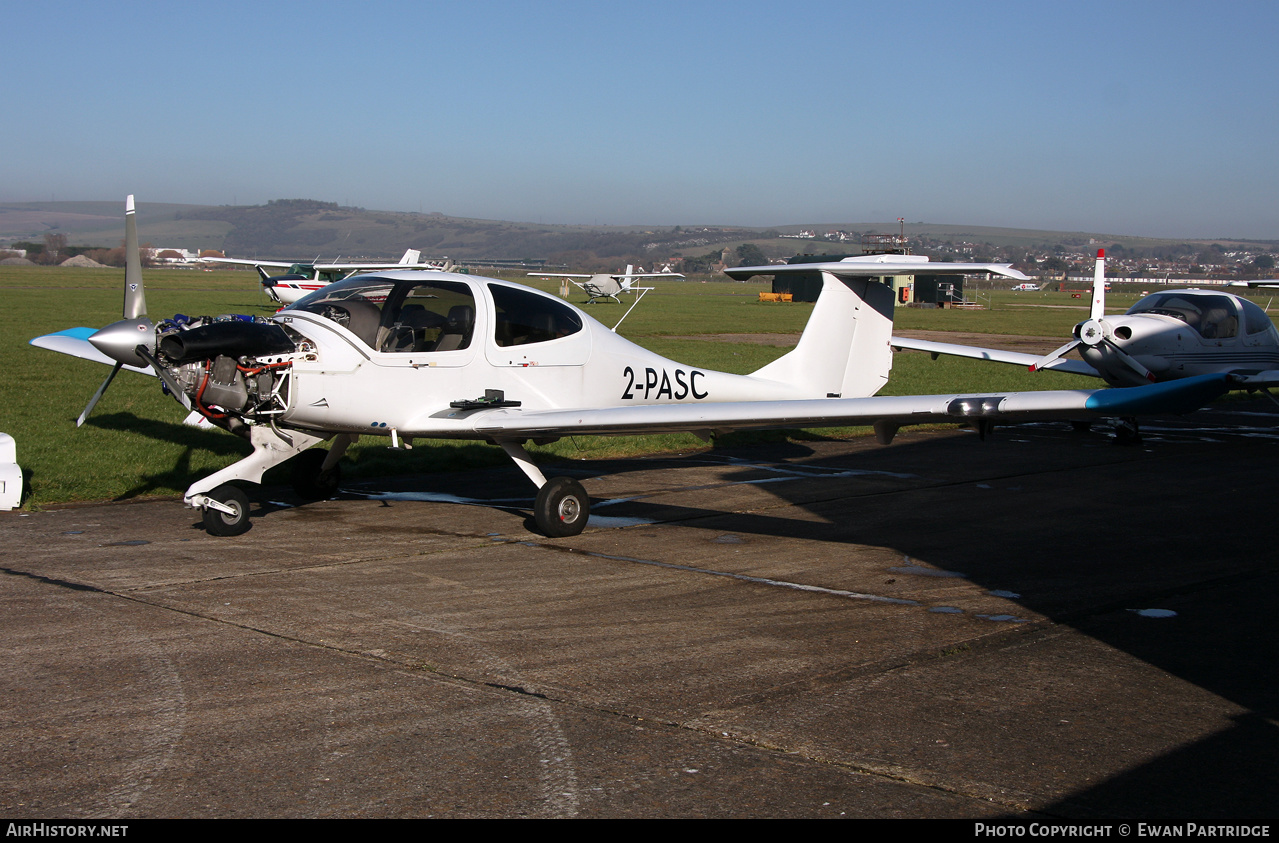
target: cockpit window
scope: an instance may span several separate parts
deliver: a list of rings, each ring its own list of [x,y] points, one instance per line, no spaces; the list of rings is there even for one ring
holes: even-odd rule
[[[453,351],[470,347],[475,319],[475,302],[469,285],[461,282],[437,281],[422,283],[401,282],[394,289],[384,305],[377,347],[382,352],[407,353]]]
[[[475,319],[475,304],[471,289],[466,283],[436,279],[393,279],[372,275],[354,277],[329,285],[301,299],[286,309],[315,313],[345,326],[366,344],[379,351],[393,353],[414,353],[448,351],[467,348],[471,342]]]
[[[1126,312],[1130,315],[1145,314],[1163,315],[1181,320],[1201,334],[1205,339],[1224,339],[1236,337],[1239,332],[1238,315],[1231,297],[1219,295],[1187,295],[1176,293],[1155,293],[1140,300]]]
[[[490,284],[489,288],[496,306],[495,343],[500,347],[506,347],[544,342],[571,335],[581,330],[583,326],[580,318],[575,311],[554,299],[538,293],[504,285]]]
[[[1245,330],[1248,335],[1254,335],[1266,332],[1273,327],[1273,323],[1262,308],[1247,299],[1240,299],[1239,303],[1244,315]]]

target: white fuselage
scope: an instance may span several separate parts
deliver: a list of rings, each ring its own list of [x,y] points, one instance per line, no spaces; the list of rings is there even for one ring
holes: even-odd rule
[[[419,271],[381,273],[378,278],[428,282],[435,278],[463,291],[457,299],[473,321],[465,327],[466,340],[449,343],[438,325],[460,307],[437,306],[441,315],[420,320],[436,327],[415,333],[403,304],[404,318],[387,313],[397,303],[368,295],[358,303],[334,299],[339,306],[369,309],[370,317],[361,326],[354,317],[343,324],[324,314],[324,306],[304,301],[299,308],[282,309],[273,319],[309,340],[313,350],[293,356],[284,424],[305,429],[419,437],[476,437],[470,411],[451,407],[451,403],[477,399],[494,389],[527,410],[617,407],[650,404],[775,400],[822,397],[789,382],[701,369],[672,361],[625,340],[585,313],[551,296],[494,279]],[[517,335],[538,319],[552,327],[531,335]],[[450,295],[444,292],[416,299],[428,304]],[[495,301],[495,294],[512,298],[503,309]],[[547,311],[532,317],[523,315],[528,308]]]

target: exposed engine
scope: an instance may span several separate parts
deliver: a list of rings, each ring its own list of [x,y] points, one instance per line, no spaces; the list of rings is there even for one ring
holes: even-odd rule
[[[168,376],[164,381],[166,391],[177,389],[184,393],[194,409],[215,424],[237,433],[246,433],[246,422],[272,422],[289,408],[289,379],[295,354],[306,353],[307,340],[274,322],[258,318],[232,316],[191,318],[179,315],[156,326],[156,359]]]

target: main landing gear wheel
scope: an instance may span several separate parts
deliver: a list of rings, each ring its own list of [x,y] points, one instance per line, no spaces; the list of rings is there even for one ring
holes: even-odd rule
[[[547,481],[538,492],[535,502],[534,512],[535,522],[539,530],[549,537],[566,537],[580,534],[586,525],[589,515],[589,499],[582,485],[571,478],[559,477]]]
[[[202,515],[203,525],[210,535],[221,537],[237,536],[244,533],[250,528],[249,509],[249,501],[245,492],[236,486],[229,484],[224,484],[207,493],[207,496],[232,508],[234,513],[225,513],[211,507],[204,507]]]
[[[334,496],[337,492],[341,477],[340,467],[336,465],[328,472],[320,472],[328,451],[314,448],[303,452],[293,459],[292,485],[296,494],[305,500],[313,501],[326,500]]]
[[[1142,439],[1136,418],[1125,417],[1118,420],[1114,428],[1114,435],[1113,444],[1121,446],[1132,446],[1141,445]]]

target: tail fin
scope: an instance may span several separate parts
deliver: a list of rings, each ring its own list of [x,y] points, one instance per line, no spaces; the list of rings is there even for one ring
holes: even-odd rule
[[[1097,251],[1090,317],[1093,320],[1101,320],[1105,314],[1105,259],[1104,248]]]
[[[399,262],[401,265],[414,265],[418,263],[420,258],[420,250],[408,249],[404,254]]]
[[[823,288],[799,342],[794,350],[753,373],[755,377],[788,383],[816,396],[852,398],[873,396],[887,381],[892,363],[891,340],[894,303],[892,289],[872,278],[862,277],[841,278],[823,271]]]

